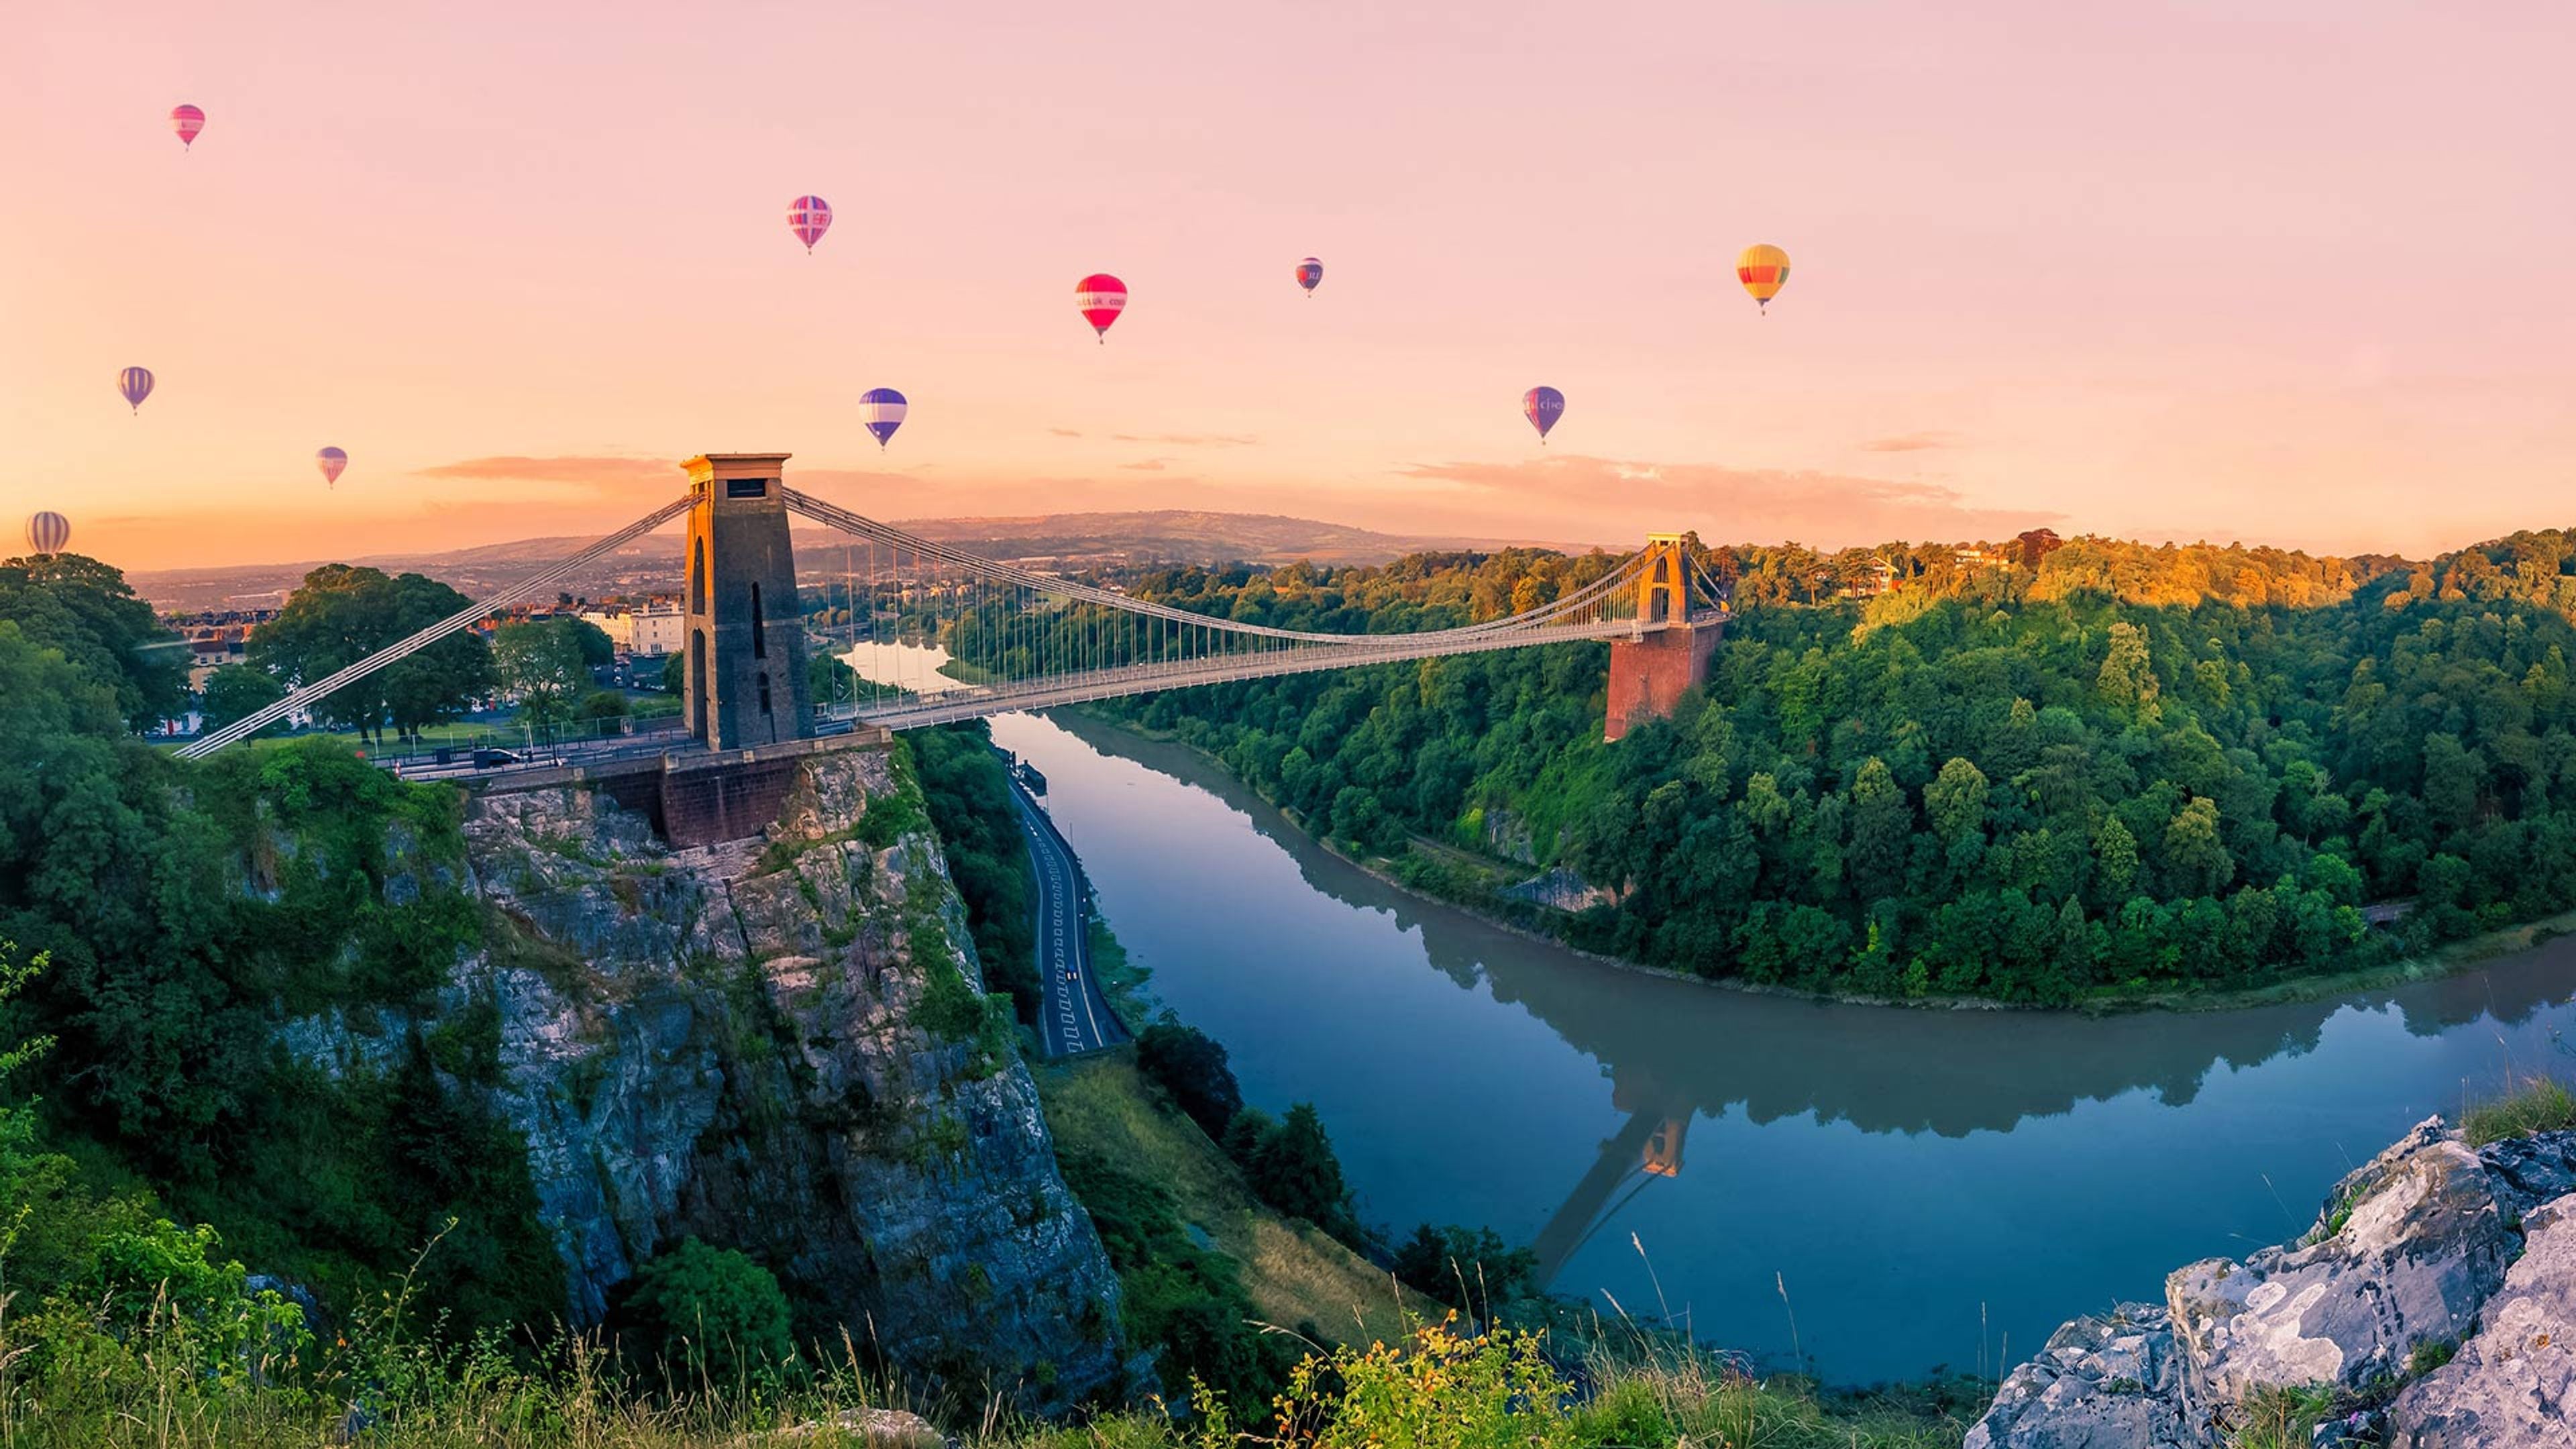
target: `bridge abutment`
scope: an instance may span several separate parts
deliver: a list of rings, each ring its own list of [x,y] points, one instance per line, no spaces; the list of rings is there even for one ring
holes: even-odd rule
[[[1670,717],[1687,690],[1706,681],[1710,660],[1723,634],[1722,619],[1671,625],[1637,639],[1612,641],[1605,719],[1605,740],[1614,742],[1646,720]]]

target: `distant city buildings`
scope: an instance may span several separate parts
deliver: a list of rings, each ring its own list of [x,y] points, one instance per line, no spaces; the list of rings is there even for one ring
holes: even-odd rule
[[[636,609],[616,603],[583,612],[579,617],[605,632],[620,654],[654,659],[679,651],[685,636],[683,613],[676,598],[655,598]]]

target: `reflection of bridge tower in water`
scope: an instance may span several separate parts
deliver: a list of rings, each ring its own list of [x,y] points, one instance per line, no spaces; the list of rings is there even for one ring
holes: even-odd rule
[[[1670,717],[1686,690],[1706,680],[1709,660],[1723,633],[1723,615],[1714,606],[1694,620],[1690,584],[1692,569],[1681,534],[1653,534],[1640,558],[1636,581],[1637,619],[1641,625],[1662,624],[1661,630],[1612,643],[1605,718],[1605,740],[1617,742],[1629,728],[1651,718]]]
[[[1603,1142],[1596,1161],[1533,1241],[1540,1284],[1551,1283],[1583,1246],[1652,1181],[1680,1176],[1683,1146],[1693,1109],[1684,1101],[1657,1101],[1633,1108],[1628,1093],[1614,1089],[1613,1106],[1631,1114],[1617,1133]]]

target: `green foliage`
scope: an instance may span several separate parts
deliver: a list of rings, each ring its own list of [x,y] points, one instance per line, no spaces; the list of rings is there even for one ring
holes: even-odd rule
[[[1367,1240],[1352,1211],[1350,1191],[1318,1112],[1309,1102],[1294,1104],[1284,1119],[1275,1121],[1253,1109],[1240,1110],[1226,1129],[1223,1145],[1243,1171],[1255,1194],[1285,1215],[1303,1218],[1354,1247],[1364,1247]]]
[[[572,710],[572,717],[585,721],[617,720],[625,718],[632,712],[625,696],[616,690],[591,690],[582,695]]]
[[[211,672],[202,693],[202,710],[205,726],[211,730],[231,724],[283,698],[287,688],[267,670],[247,665],[224,665]]]
[[[142,728],[177,713],[185,697],[187,651],[161,627],[150,605],[135,595],[118,569],[82,555],[63,554],[0,560],[0,620],[14,621],[29,641],[62,654],[71,664],[112,692],[118,713],[133,727]]]
[[[2259,1385],[2247,1391],[2230,1417],[2228,1449],[2308,1449],[2315,1427],[2338,1410],[2341,1395],[2332,1385],[2306,1386]]]
[[[2395,954],[2576,906],[2576,694],[2566,683],[2576,632],[2576,550],[2557,534],[2521,537],[2411,576],[2280,551],[2023,539],[1972,562],[1931,546],[1882,549],[1839,562],[1788,547],[1703,549],[1703,566],[1734,582],[1737,608],[1705,688],[1613,747],[1598,738],[1607,660],[1597,646],[1550,647],[1211,687],[1104,706],[1211,752],[1322,834],[1371,851],[1403,851],[1408,834],[1484,848],[1521,827],[1540,865],[1567,865],[1621,898],[1553,925],[1576,944],[1682,970],[1864,995],[1971,995],[2047,1004],[2182,988],[2240,988],[2378,964]],[[1595,566],[1582,559],[1426,555],[1380,569],[1169,571],[1132,580],[1137,591],[1200,610],[1295,627],[1373,630],[1462,621]],[[1809,602],[1811,565],[1847,582],[1892,559],[1904,608]],[[1404,861],[1444,893],[1493,906],[1492,886]],[[2363,903],[2413,899],[2417,908],[2387,931],[2365,928]]]
[[[634,1358],[659,1367],[659,1380],[683,1392],[712,1387],[742,1393],[755,1383],[773,1381],[792,1370],[796,1362],[789,1302],[772,1272],[737,1250],[715,1248],[691,1237],[644,1263],[611,1318],[612,1330]]]
[[[550,738],[553,727],[574,717],[575,704],[591,691],[594,645],[608,642],[595,625],[566,614],[550,618],[506,624],[495,632],[491,647],[494,668],[501,688],[517,701],[524,717]]]
[[[968,923],[986,982],[1011,996],[1021,1020],[1035,1022],[1044,998],[1037,972],[1033,867],[1003,762],[993,753],[984,721],[913,732],[906,741],[918,783],[922,810],[938,833],[953,881],[966,906]],[[862,825],[863,834],[891,830],[904,824],[908,813],[893,801],[872,801]]]
[[[283,680],[316,680],[469,607],[471,601],[451,587],[415,573],[391,577],[376,569],[334,563],[310,572],[274,619],[254,630],[249,641],[250,663]],[[459,712],[494,685],[491,652],[477,634],[467,631],[450,636],[317,702],[316,713],[326,721],[373,736],[388,724],[404,736]]]
[[[1390,1268],[1400,1280],[1427,1294],[1480,1306],[1480,1311],[1490,1317],[1501,1306],[1541,1296],[1546,1286],[1538,1280],[1536,1255],[1530,1248],[1510,1248],[1493,1229],[1423,1224],[1397,1250]]]
[[[1149,1024],[1137,1039],[1139,1069],[1170,1094],[1177,1105],[1213,1139],[1221,1138],[1230,1122],[1244,1109],[1240,1088],[1230,1069],[1225,1048],[1199,1030],[1171,1019]]]
[[[1130,1345],[1160,1350],[1159,1370],[1167,1383],[1196,1380],[1232,1403],[1253,1406],[1255,1414],[1284,1388],[1298,1355],[1296,1340],[1262,1333],[1232,1261],[1196,1246],[1183,1227],[1168,1189],[1093,1152],[1065,1151],[1060,1154],[1067,1185],[1090,1213],[1122,1285],[1122,1328]]]
[[[1337,1350],[1329,1359],[1311,1358],[1298,1366],[1279,1410],[1292,1441],[1323,1449],[1377,1449],[1398,1444],[1413,1449],[1570,1449],[1579,1444],[1575,1420],[1563,1407],[1573,1388],[1548,1359],[1540,1338],[1505,1330],[1464,1337],[1442,1324],[1421,1328],[1410,1342]]]
[[[2408,1371],[2411,1376],[2420,1377],[2436,1371],[2450,1362],[2457,1355],[2458,1343],[2453,1339],[2445,1338],[2418,1343],[2410,1352],[2408,1360]]]
[[[456,1219],[418,1277],[421,1310],[448,1313],[460,1329],[538,1321],[560,1301],[552,1245],[537,1228],[521,1143],[486,1110],[468,1107],[443,1081],[491,1071],[490,1037],[469,1019],[400,1051],[394,1071],[330,1081],[274,1051],[281,1019],[342,1013],[355,1027],[378,1007],[424,1005],[483,927],[464,889],[458,796],[445,788],[405,785],[325,739],[188,765],[127,737],[111,691],[0,620],[0,935],[51,958],[15,1013],[27,1029],[60,1039],[60,1049],[26,1067],[60,1136],[97,1144],[88,1156],[152,1186],[173,1218],[212,1224],[238,1254],[348,1302],[386,1282]],[[11,1269],[31,1271],[40,1257],[74,1272],[72,1236],[36,1223]],[[22,1147],[31,1196],[86,1201],[62,1167]]]
[[[2576,1128],[2576,1095],[2565,1082],[2546,1076],[2533,1076],[2519,1083],[2504,1095],[2472,1105],[2464,1112],[2461,1125],[2465,1140],[2472,1146],[2483,1146],[2499,1141]]]

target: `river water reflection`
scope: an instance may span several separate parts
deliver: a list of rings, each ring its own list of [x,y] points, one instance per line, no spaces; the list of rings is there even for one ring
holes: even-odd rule
[[[1420,1220],[1485,1224],[1539,1248],[1559,1291],[1652,1312],[1658,1294],[1705,1339],[1788,1360],[1792,1339],[1776,1282],[1785,1284],[1805,1351],[1829,1380],[1859,1383],[2028,1355],[2063,1318],[2123,1299],[2159,1299],[2167,1270],[2208,1254],[2238,1255],[2303,1231],[2331,1181],[2422,1118],[2520,1068],[2569,1059],[2558,1033],[2576,1024],[2576,937],[2440,982],[2330,1001],[2219,1013],[2111,1017],[1858,1007],[1734,992],[1612,967],[1403,894],[1323,851],[1201,756],[1069,715],[996,719],[994,737],[1046,773],[1049,806],[1093,878],[1103,911],[1168,1005],[1225,1044],[1249,1101],[1274,1111],[1310,1099],[1322,1110],[1367,1220],[1406,1231]]]

